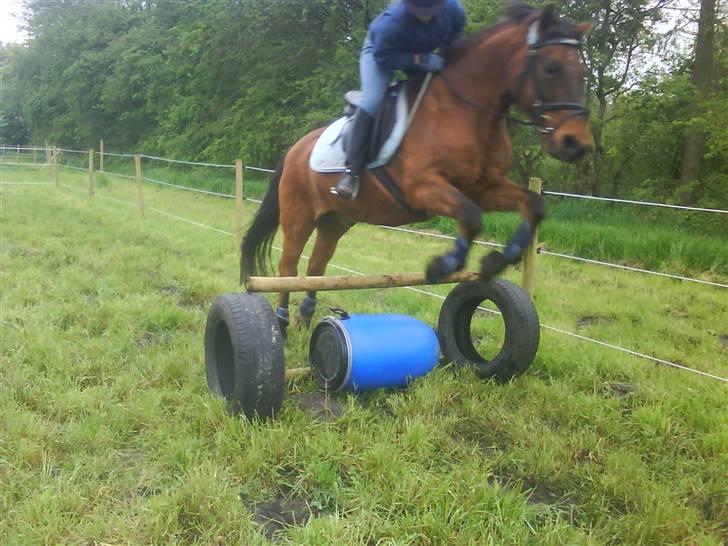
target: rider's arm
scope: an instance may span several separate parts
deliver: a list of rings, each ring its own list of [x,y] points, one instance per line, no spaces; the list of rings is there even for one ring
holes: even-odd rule
[[[453,14],[454,22],[453,27],[453,32],[451,36],[444,45],[448,46],[460,41],[463,36],[463,32],[465,32],[465,23],[466,19],[465,15],[465,11],[462,6],[458,3],[455,9],[455,13]]]
[[[411,48],[406,46],[416,28],[406,15],[406,11],[398,6],[394,6],[384,12],[373,21],[369,29],[369,38],[373,46],[373,54],[376,61],[383,69],[391,71],[395,70],[412,71],[416,66],[416,60]]]
[[[374,40],[374,58],[381,67],[387,70],[397,70],[410,71],[416,67],[416,62],[415,55],[404,50],[400,40],[396,33],[384,32],[379,32],[373,36]]]
[[[453,2],[451,7],[452,13],[452,29],[443,45],[448,46],[458,42],[463,36],[466,23],[466,13],[460,2]]]

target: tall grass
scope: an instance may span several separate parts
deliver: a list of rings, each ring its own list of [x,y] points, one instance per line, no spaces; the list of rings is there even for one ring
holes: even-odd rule
[[[547,250],[593,259],[673,273],[699,275],[703,278],[725,280],[728,276],[728,215],[659,209],[645,206],[584,201],[558,197],[547,197],[547,219],[542,226],[540,236]],[[233,195],[235,191],[233,170],[200,166],[178,165],[155,160],[143,159],[143,175],[147,177],[189,187]],[[510,237],[520,221],[517,215],[494,213],[486,216],[483,236],[486,240],[504,242]],[[261,200],[267,190],[268,174],[246,169],[245,176],[245,197]],[[107,157],[105,171],[133,175],[133,159]],[[457,234],[457,227],[453,220],[445,218],[435,218],[418,226],[448,234]],[[85,155],[67,154],[62,160],[76,166],[87,166]]]

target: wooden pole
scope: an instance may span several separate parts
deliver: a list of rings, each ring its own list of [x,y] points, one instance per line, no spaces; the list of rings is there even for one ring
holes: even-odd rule
[[[532,240],[524,255],[523,278],[523,287],[532,299],[535,292],[535,280],[536,260],[538,244],[538,232],[536,229]],[[541,195],[542,187],[542,179],[533,177],[529,179],[529,189]]]
[[[89,148],[88,165],[88,188],[89,196],[94,196],[94,150]]]
[[[135,170],[138,190],[138,199],[140,216],[144,218],[144,204],[143,185],[143,181],[141,169],[141,155],[134,155],[135,166]]]
[[[46,142],[46,163],[48,167],[48,174],[50,182],[53,183],[54,181],[54,167],[52,153],[48,147]]]
[[[100,139],[99,146],[99,172],[102,173],[104,172],[104,143],[103,139]]]
[[[55,145],[52,152],[53,162],[53,169],[55,185],[59,189],[59,154],[58,149]]]
[[[298,377],[309,377],[311,374],[311,369],[303,367],[301,368],[293,368],[285,370],[285,380],[291,380]]]
[[[387,275],[339,276],[280,277],[250,277],[246,282],[247,290],[253,292],[281,292],[316,291],[398,287],[424,285],[454,283],[468,281],[473,281],[479,279],[479,273],[462,271],[437,282],[427,282],[424,273],[407,273]]]
[[[236,250],[240,253],[242,244],[243,232],[243,164],[241,159],[235,159],[236,183],[236,223],[235,227],[236,239]]]

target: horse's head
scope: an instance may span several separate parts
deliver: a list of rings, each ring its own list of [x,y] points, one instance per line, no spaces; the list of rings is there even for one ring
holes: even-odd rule
[[[518,72],[513,72],[509,92],[514,101],[527,112],[542,133],[544,150],[559,160],[571,162],[580,159],[593,144],[588,122],[588,111],[583,102],[585,69],[581,54],[581,40],[591,24],[574,24],[560,18],[550,7],[538,10],[519,4],[507,9],[506,17],[518,25],[520,31],[516,32],[520,50],[515,59]]]

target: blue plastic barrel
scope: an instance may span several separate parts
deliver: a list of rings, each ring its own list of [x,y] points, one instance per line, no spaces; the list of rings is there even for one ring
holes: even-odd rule
[[[342,318],[326,317],[319,322],[312,333],[309,349],[309,357],[314,377],[321,387],[331,391],[343,391],[360,392],[383,387],[402,388],[414,379],[431,371],[438,362],[440,353],[438,338],[434,330],[426,323],[405,315],[380,314],[348,315],[343,314]]]

